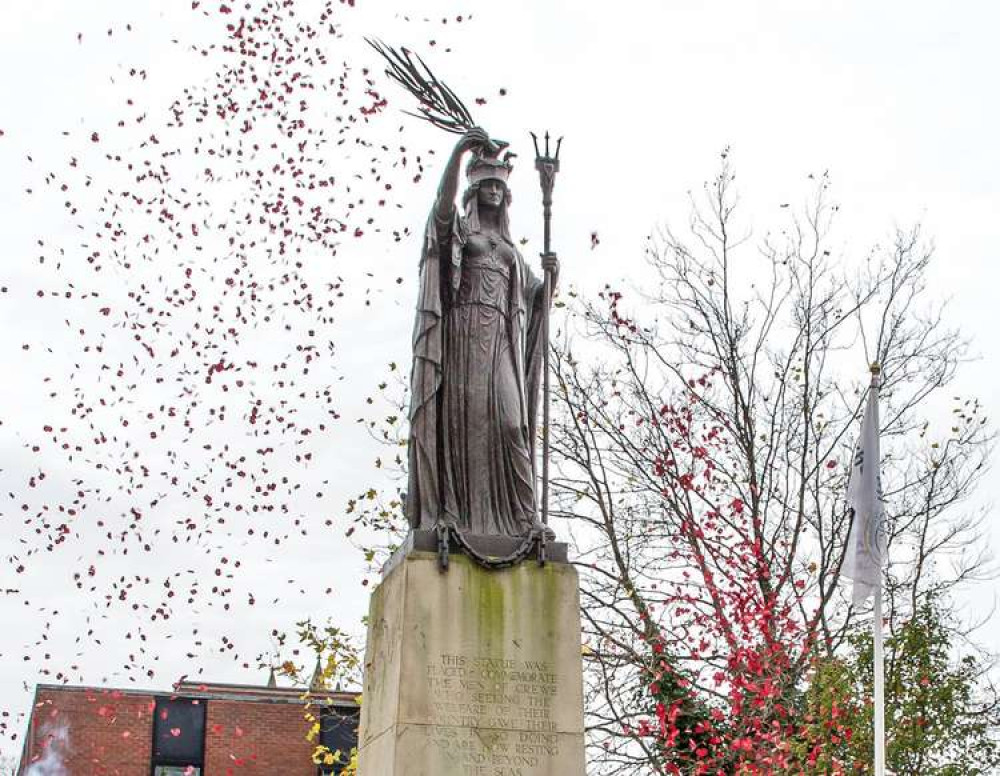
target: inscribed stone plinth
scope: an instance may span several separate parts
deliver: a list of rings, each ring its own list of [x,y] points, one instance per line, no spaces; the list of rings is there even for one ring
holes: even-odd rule
[[[526,563],[502,571],[486,571],[461,555],[452,555],[449,571],[440,573],[435,553],[413,552],[391,569],[371,598],[360,733],[360,776],[584,776],[581,649],[577,576],[572,565]]]

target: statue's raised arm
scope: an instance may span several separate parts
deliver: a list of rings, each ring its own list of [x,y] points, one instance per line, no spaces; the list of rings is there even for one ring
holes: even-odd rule
[[[457,195],[462,158],[465,153],[471,150],[475,150],[482,154],[484,149],[490,148],[491,144],[487,133],[482,129],[477,127],[466,132],[457,142],[449,158],[442,176],[434,206],[434,214],[439,222],[451,221],[454,213],[455,200]]]

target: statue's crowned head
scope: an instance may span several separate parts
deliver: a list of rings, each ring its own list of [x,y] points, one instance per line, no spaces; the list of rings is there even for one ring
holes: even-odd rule
[[[497,180],[507,186],[512,167],[509,154],[502,159],[495,156],[482,155],[476,154],[471,159],[466,169],[466,173],[470,187],[474,186],[486,180]]]
[[[510,242],[509,221],[507,209],[511,201],[511,194],[507,184],[512,169],[511,154],[507,153],[502,159],[495,155],[477,153],[473,155],[466,169],[468,186],[463,196],[463,208],[471,230],[475,232],[480,231],[480,200],[486,205],[496,206],[499,210],[499,229],[504,239]],[[486,189],[494,189],[495,183],[500,183],[500,192],[486,193]],[[490,203],[490,197],[497,197],[494,201]],[[480,195],[481,187],[485,191]]]

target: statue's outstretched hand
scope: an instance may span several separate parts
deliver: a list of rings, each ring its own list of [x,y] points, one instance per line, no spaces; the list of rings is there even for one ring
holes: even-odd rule
[[[552,252],[541,254],[542,266],[543,270],[547,273],[551,273],[555,276],[558,276],[559,272],[559,262],[556,253]]]
[[[469,150],[475,150],[480,152],[492,148],[493,144],[489,137],[488,133],[480,127],[475,127],[465,132],[456,145],[456,153],[462,153]]]

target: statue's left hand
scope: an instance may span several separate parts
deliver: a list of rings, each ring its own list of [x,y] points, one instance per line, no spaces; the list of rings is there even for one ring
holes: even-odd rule
[[[551,273],[557,276],[559,273],[559,262],[557,256],[554,252],[550,252],[541,254],[542,264],[543,270],[547,273]]]

